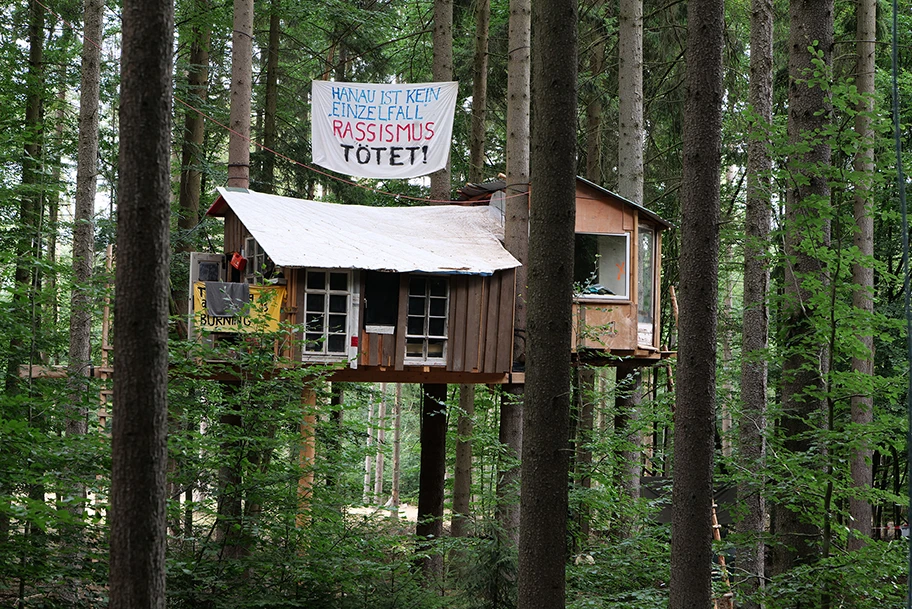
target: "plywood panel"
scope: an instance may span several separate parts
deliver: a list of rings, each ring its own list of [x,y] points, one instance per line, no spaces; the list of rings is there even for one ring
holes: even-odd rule
[[[623,203],[578,182],[576,193],[576,210],[575,231],[583,233],[617,233],[629,232],[632,228],[633,210]]]
[[[636,307],[631,304],[583,304],[576,302],[573,305],[573,343],[575,350],[586,348],[605,350],[635,350],[637,345]]]

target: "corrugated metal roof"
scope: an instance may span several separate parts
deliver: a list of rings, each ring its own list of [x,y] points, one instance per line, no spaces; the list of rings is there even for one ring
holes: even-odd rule
[[[221,209],[223,200],[277,265],[289,267],[360,269],[383,271],[489,275],[498,270],[517,267],[521,264],[503,248],[503,227],[486,207],[442,206],[420,207],[372,207],[326,203],[259,193],[249,190],[218,188],[219,198],[209,210],[213,215]]]

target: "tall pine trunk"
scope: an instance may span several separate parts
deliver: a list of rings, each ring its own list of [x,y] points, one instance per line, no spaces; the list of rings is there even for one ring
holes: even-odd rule
[[[855,130],[862,143],[862,149],[856,154],[854,169],[862,177],[856,184],[854,213],[857,229],[854,236],[854,244],[862,255],[873,261],[874,251],[874,235],[873,198],[871,190],[874,166],[872,115],[874,109],[875,73],[876,2],[871,0],[858,0],[856,6],[857,40],[856,45],[857,63],[855,79],[858,93],[864,97],[859,101],[855,123]],[[853,264],[853,304],[868,321],[874,312],[874,272],[869,262],[858,261]],[[870,502],[859,496],[849,497],[850,527],[853,531],[849,538],[849,548],[859,549],[872,536],[872,508]],[[852,485],[862,494],[872,487],[872,448],[866,443],[854,450],[851,460]],[[865,387],[869,386],[874,366],[874,346],[872,332],[868,330],[859,334],[858,339],[867,351],[866,355],[853,357],[852,368],[855,373],[865,378]],[[861,426],[870,425],[873,421],[873,394],[866,392],[851,399],[851,417],[854,424]]]
[[[536,120],[531,149],[535,186],[530,216],[529,249],[528,333],[525,404],[523,415],[523,432],[518,597],[518,609],[561,608],[565,606],[565,570],[567,550],[568,488],[571,375],[570,371],[572,278],[575,220],[577,83],[577,3],[572,0],[540,0],[532,4],[532,67],[533,101]]]
[[[453,488],[453,497],[451,531],[451,537],[463,537],[467,535],[471,495],[472,473],[472,441],[474,410],[475,390],[474,384],[460,384],[460,391],[459,415],[457,425],[456,455]]]
[[[790,180],[786,196],[784,251],[787,260],[784,276],[784,298],[781,317],[785,355],[782,370],[782,413],[780,424],[784,447],[790,452],[804,455],[809,467],[817,467],[813,452],[821,450],[811,437],[818,425],[824,409],[823,393],[828,359],[824,341],[816,336],[821,313],[810,300],[815,292],[805,284],[817,285],[824,271],[824,265],[814,250],[829,245],[830,231],[828,212],[830,192],[826,177],[826,167],[830,164],[831,148],[819,133],[829,123],[830,105],[828,94],[819,83],[809,86],[808,80],[813,77],[818,52],[825,66],[831,64],[833,40],[833,0],[795,0],[790,3],[790,28],[788,136],[791,144],[807,146],[790,155],[789,168],[797,176]],[[820,538],[820,526],[808,521],[800,502],[777,502],[772,511],[774,530],[778,538],[772,554],[771,574],[775,576],[816,557]]]
[[[513,367],[521,371],[525,365],[527,276],[529,229],[529,184],[530,82],[531,0],[509,0],[510,13],[508,31],[507,113],[505,230],[505,247],[522,265],[516,269],[515,281]],[[498,464],[497,507],[497,521],[505,537],[514,548],[518,545],[519,535],[520,508],[518,494],[522,440],[524,384],[507,385],[501,397],[499,429],[499,441],[504,447],[503,460]]]
[[[420,436],[421,452],[420,459],[417,536],[424,541],[435,541],[441,538],[443,530],[444,486],[446,459],[446,431],[447,427],[446,404],[446,384],[424,384],[422,388],[422,420]],[[420,564],[425,575],[435,579],[443,574],[443,562],[440,550],[423,545],[426,549]]]
[[[453,0],[434,0],[433,33],[433,52],[432,77],[435,82],[444,82],[451,81],[453,77]],[[430,175],[430,199],[438,203],[445,203],[451,201],[451,172],[449,159],[446,166]]]
[[[475,51],[473,71],[472,123],[470,147],[470,161],[469,182],[480,182],[484,180],[487,88],[488,54],[488,34],[490,19],[490,0],[477,0],[476,7]]]
[[[111,503],[110,516],[110,608],[115,609],[160,609],[165,604],[167,376],[168,368],[167,327],[169,308],[169,258],[171,99],[173,4],[170,0],[126,0],[122,13],[122,27],[118,227],[117,232],[116,311],[114,334],[118,373],[114,379],[114,392],[118,410],[113,419]]]
[[[764,490],[765,443],[768,369],[765,351],[768,345],[769,308],[767,302],[769,291],[769,236],[771,221],[771,178],[772,160],[766,137],[755,137],[748,142],[747,193],[745,216],[741,385],[742,412],[739,422],[739,463],[745,478],[738,484],[738,496],[745,509],[736,529],[747,541],[739,550],[736,565],[746,576],[741,587],[743,597],[739,601],[745,609],[760,609],[761,603],[755,598],[763,588],[765,572],[765,546],[763,537],[766,524],[766,504]],[[751,20],[749,102],[757,121],[753,131],[762,133],[772,125],[773,0],[752,0]]]
[[[673,455],[674,463],[672,505],[671,567],[669,609],[686,609],[709,607],[711,603],[713,460],[715,421],[715,377],[720,205],[721,107],[723,98],[722,57],[724,24],[722,0],[691,0],[688,4],[688,34],[686,58],[681,209],[680,299],[678,363]]]

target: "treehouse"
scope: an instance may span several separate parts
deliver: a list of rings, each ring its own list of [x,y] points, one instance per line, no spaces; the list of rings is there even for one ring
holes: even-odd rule
[[[244,189],[218,188],[219,195],[207,214],[225,218],[225,255],[193,253],[190,272],[190,333],[206,340],[227,340],[256,328],[277,330],[281,321],[291,324],[294,340],[283,341],[282,354],[305,364],[334,364],[333,381],[440,383],[522,383],[522,370],[513,362],[515,278],[519,262],[503,248],[503,182],[477,186],[460,204],[423,207],[369,207],[331,204],[258,193]],[[658,343],[658,290],[661,231],[670,226],[653,213],[581,179],[577,191],[576,296],[574,300],[574,344],[579,355],[610,354],[645,360],[661,359]]]
[[[573,344],[577,353],[584,357],[610,355],[648,362],[669,355],[660,351],[660,304],[662,233],[672,225],[647,209],[582,178],[576,178],[576,201],[574,285],[576,289],[573,305],[574,327]]]

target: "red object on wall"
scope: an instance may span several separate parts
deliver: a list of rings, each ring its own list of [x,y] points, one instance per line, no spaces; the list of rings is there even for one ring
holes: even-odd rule
[[[230,261],[230,265],[238,271],[243,272],[246,267],[247,259],[243,257],[240,253],[234,252]]]

